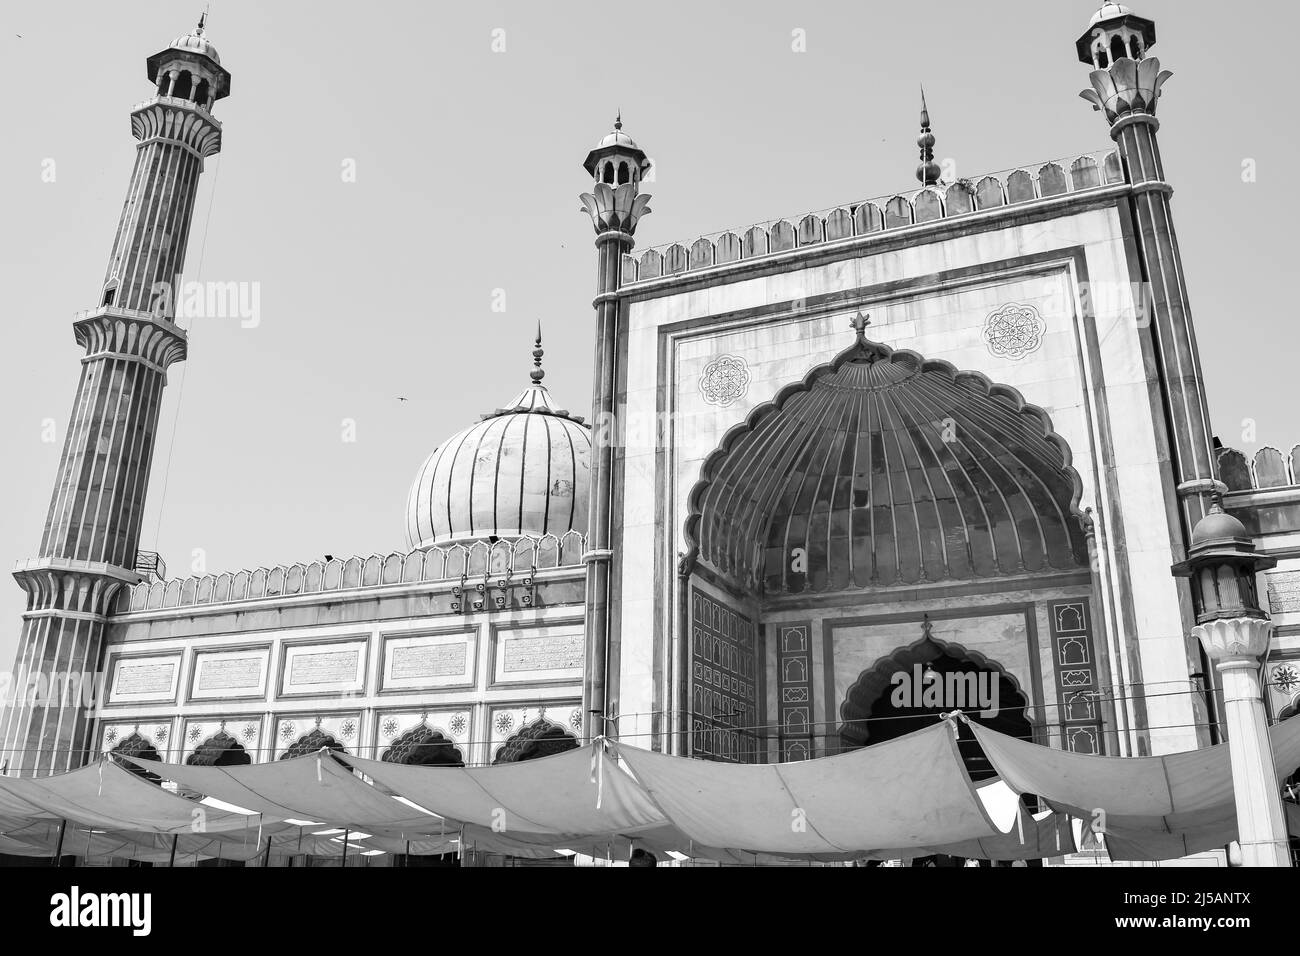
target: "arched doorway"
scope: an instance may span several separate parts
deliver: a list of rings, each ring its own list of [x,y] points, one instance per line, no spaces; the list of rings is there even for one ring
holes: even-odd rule
[[[507,739],[492,761],[493,765],[525,761],[554,755],[575,749],[579,746],[575,736],[560,726],[540,717]]]
[[[251,764],[251,756],[244,747],[223,729],[198,745],[185,761],[188,766],[238,766]]]
[[[347,754],[346,748],[330,734],[317,726],[308,733],[301,736],[280,755],[279,759],[283,760],[315,753],[324,748],[339,754]]]
[[[979,653],[932,637],[927,619],[922,639],[881,659],[851,686],[841,707],[840,745],[845,751],[873,745],[933,726],[943,713],[959,709],[972,722],[1022,740],[1036,739],[1027,697],[1015,677]],[[958,747],[968,773],[976,782],[997,776],[966,724],[958,722]]]
[[[132,757],[140,760],[161,761],[161,756],[151,742],[142,737],[136,730],[124,738],[110,751],[111,755]],[[118,762],[120,766],[152,783],[161,784],[161,778],[130,760],[123,760]]]
[[[399,736],[381,755],[381,760],[385,762],[433,767],[464,767],[464,760],[460,750],[440,731],[434,729],[422,722]]]
[[[908,662],[952,679],[992,680],[1005,705],[999,729],[1034,740],[1025,706],[1056,708],[1040,718],[1062,725],[1061,739],[1081,729],[1099,738],[1098,678],[1088,603],[1094,584],[1089,556],[1090,518],[1079,509],[1084,485],[1048,413],[987,376],[866,339],[868,317],[854,317],[855,343],[752,410],[706,458],[688,499],[679,576],[674,680],[678,730],[694,755],[745,761],[763,757],[708,747],[708,741],[730,727],[719,715],[744,714],[738,725],[762,728],[767,759],[802,759],[865,744],[866,739],[837,739],[843,690],[883,655],[914,638],[901,634],[929,612],[945,619],[944,637],[961,652]],[[888,714],[894,726],[915,729],[951,706]],[[852,701],[853,720],[872,720],[876,696]],[[1056,625],[1053,602],[1070,602],[1076,623]],[[1075,708],[1056,707],[1044,688],[1053,680],[1056,701],[1084,701]],[[995,652],[1001,664],[982,662],[965,647]],[[1023,685],[1007,677],[1012,672],[1025,675]]]

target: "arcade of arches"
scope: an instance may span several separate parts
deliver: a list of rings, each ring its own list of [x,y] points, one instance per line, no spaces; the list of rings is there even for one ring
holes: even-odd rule
[[[1092,626],[1088,518],[1077,508],[1082,488],[1068,449],[1045,412],[981,375],[869,341],[860,316],[855,344],[752,411],[706,460],[689,501],[682,596],[687,624],[689,743],[693,755],[736,761],[804,759],[862,746],[921,728],[946,710],[960,709],[1006,733],[1083,752],[1103,752],[1101,682]],[[996,694],[998,705],[898,692],[899,682],[917,681]],[[972,739],[962,749],[974,774],[986,774]]]

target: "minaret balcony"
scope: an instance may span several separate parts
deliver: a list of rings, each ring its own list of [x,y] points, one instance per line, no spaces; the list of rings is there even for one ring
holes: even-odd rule
[[[187,333],[163,315],[104,304],[97,309],[78,312],[73,324],[76,341],[86,349],[86,358],[115,357],[133,359],[164,373],[172,363],[185,359],[187,351]]]
[[[130,110],[132,114],[146,107],[158,104],[165,106],[189,109],[200,113],[219,129],[223,127],[206,104],[185,98],[162,95],[156,95],[148,99],[133,105]]]
[[[202,159],[215,154],[221,149],[222,125],[204,106],[190,100],[167,96],[155,96],[134,106],[130,114],[133,135],[142,144],[154,141],[177,143],[188,148]]]

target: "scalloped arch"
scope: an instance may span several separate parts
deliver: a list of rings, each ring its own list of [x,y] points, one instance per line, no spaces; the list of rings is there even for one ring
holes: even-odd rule
[[[851,716],[856,707],[855,701],[862,699],[874,700],[891,685],[891,678],[894,673],[908,671],[913,663],[920,662],[926,655],[923,650],[928,644],[938,651],[932,660],[941,655],[970,663],[981,670],[996,674],[1008,682],[1024,704],[1023,709],[1024,718],[1032,726],[1039,724],[1031,705],[1033,698],[1022,686],[1017,678],[998,662],[959,643],[936,638],[927,632],[915,642],[897,648],[889,654],[879,658],[863,671],[848,689],[838,711],[841,722],[836,731],[837,738],[845,739]],[[860,737],[863,744],[871,738],[869,725],[860,734],[848,736]]]
[[[1080,504],[1083,488],[1068,445],[1054,430],[1049,416],[1010,386],[993,383],[985,375],[863,339],[786,387],[728,431],[704,463],[689,496],[685,535],[690,552],[745,586],[773,593],[830,590],[991,577],[1087,567],[1087,550]]]

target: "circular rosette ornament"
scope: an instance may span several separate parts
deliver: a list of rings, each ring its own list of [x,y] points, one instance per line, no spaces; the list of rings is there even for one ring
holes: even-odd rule
[[[1012,303],[1004,306],[988,316],[984,325],[983,334],[988,350],[994,356],[1018,360],[1037,350],[1042,344],[1046,326],[1038,311],[1031,306]]]
[[[1300,668],[1293,664],[1288,663],[1275,666],[1272,671],[1272,682],[1281,692],[1288,695],[1300,688]]]
[[[747,393],[751,378],[748,366],[742,358],[730,355],[723,355],[706,365],[699,380],[700,391],[707,404],[725,407],[729,406]]]

